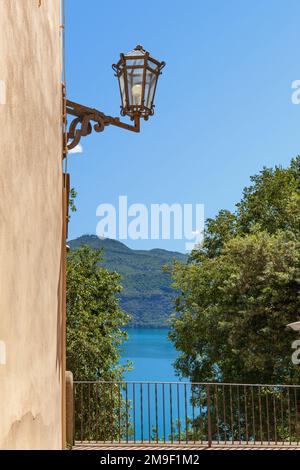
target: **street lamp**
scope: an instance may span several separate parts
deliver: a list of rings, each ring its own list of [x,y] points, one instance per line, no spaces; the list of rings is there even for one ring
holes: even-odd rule
[[[161,73],[162,68],[165,66],[165,62],[160,62],[150,56],[149,52],[145,51],[142,46],[138,45],[134,50],[126,54],[120,54],[120,61],[112,66],[118,78],[122,103],[121,112],[123,116],[128,115],[133,121],[136,117],[143,117],[146,121],[154,112],[154,99],[158,77]]]
[[[160,62],[150,56],[149,52],[145,51],[142,46],[138,45],[134,50],[126,54],[120,54],[120,60],[112,66],[118,79],[121,98],[121,115],[129,117],[134,123],[133,125],[123,122],[117,117],[108,116],[96,109],[90,108],[68,100],[66,100],[66,113],[74,117],[70,125],[67,135],[67,149],[70,150],[77,146],[81,138],[91,134],[93,127],[96,132],[102,132],[107,125],[112,125],[135,132],[140,132],[140,119],[148,120],[148,118],[154,114],[154,99],[158,78],[166,62]],[[91,121],[95,123],[92,128]]]

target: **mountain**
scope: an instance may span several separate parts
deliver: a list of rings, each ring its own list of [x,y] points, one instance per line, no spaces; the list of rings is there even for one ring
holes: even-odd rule
[[[185,262],[188,257],[184,254],[161,249],[143,250],[135,250],[131,249],[124,244],[116,240],[108,239],[100,239],[94,235],[85,235],[68,242],[71,249],[75,249],[82,245],[88,245],[95,249],[102,249],[104,260],[102,264],[109,270],[118,272],[122,277],[123,290],[120,295],[120,304],[125,311],[131,314],[133,318],[129,326],[132,327],[165,327],[169,316],[173,308],[172,300],[174,297],[174,291],[170,286],[171,280],[169,274],[162,271],[162,267],[167,264],[171,264],[174,259]]]

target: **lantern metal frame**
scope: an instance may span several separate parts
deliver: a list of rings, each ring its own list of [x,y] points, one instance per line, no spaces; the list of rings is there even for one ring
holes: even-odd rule
[[[165,62],[160,62],[155,59],[140,46],[136,46],[132,54],[120,54],[120,61],[112,66],[118,78],[122,103],[121,108],[121,116],[127,115],[135,123],[131,124],[124,123],[117,117],[109,116],[94,108],[91,108],[69,100],[63,95],[64,116],[71,115],[73,118],[67,132],[67,139],[64,154],[76,147],[79,143],[81,138],[91,134],[93,130],[96,132],[102,132],[107,126],[111,125],[125,129],[136,133],[140,132],[140,118],[148,120],[149,116],[154,115],[154,100],[158,78],[161,73],[162,68],[165,66]],[[139,69],[142,71],[141,94],[141,99],[138,105],[130,103],[129,98],[129,93],[133,92],[127,87],[129,86],[128,77],[131,71]],[[148,85],[148,97],[145,93],[146,89],[147,73],[154,76],[155,82],[152,89]],[[125,96],[122,92],[120,81],[122,75],[125,81]],[[136,65],[128,62],[137,59],[144,62],[142,65]],[[149,94],[152,90],[151,100],[149,102]],[[145,106],[146,97],[147,101]]]
[[[121,111],[122,116],[128,115],[133,121],[137,114],[146,120],[154,114],[154,101],[159,74],[166,64],[155,59],[139,44],[135,49],[127,54],[120,54],[120,59],[117,64],[113,64],[112,67],[118,79],[121,98],[122,102]],[[133,103],[132,89],[135,85],[129,83],[130,76],[132,80],[136,77],[140,82],[139,86],[141,86],[140,101],[137,105]],[[152,80],[152,84],[149,83],[148,80]]]

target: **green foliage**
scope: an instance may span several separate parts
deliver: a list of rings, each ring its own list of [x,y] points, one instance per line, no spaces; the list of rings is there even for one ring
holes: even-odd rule
[[[281,167],[269,168],[264,168],[259,175],[251,177],[252,186],[244,189],[243,197],[241,201],[237,206],[237,215],[239,230],[240,233],[249,233],[256,224],[263,230],[274,233],[278,230],[289,230],[299,233],[300,227],[300,155],[298,157],[292,160],[290,166],[285,169]]]
[[[101,252],[84,246],[77,250],[69,253],[67,263],[67,366],[73,373],[76,380],[121,380],[124,368],[118,365],[120,354],[120,347],[127,337],[124,327],[130,318],[120,307],[116,296],[121,290],[119,275],[100,266]]]
[[[92,249],[87,246],[82,246],[77,250],[69,253],[67,263],[67,368],[72,371],[76,380],[85,381],[101,381],[114,382],[122,380],[123,372],[129,369],[130,365],[119,366],[120,347],[127,337],[124,328],[130,318],[120,307],[117,295],[121,289],[119,275],[114,272],[110,272],[99,264],[102,260],[101,251]],[[106,438],[115,439],[120,435],[124,434],[124,419],[126,407],[121,387],[115,384],[105,383],[86,383],[75,385],[75,427],[76,439],[102,440]],[[108,423],[105,427],[99,425],[104,421]]]
[[[219,254],[225,242],[229,240],[236,234],[236,216],[227,210],[221,210],[215,218],[209,218],[206,222],[205,239],[204,252],[207,257],[212,258]],[[195,250],[192,254],[195,260],[202,254],[202,250],[198,251]]]
[[[196,381],[222,380],[228,382],[268,383],[299,382],[299,371],[291,362],[291,344],[294,334],[285,328],[287,324],[297,320],[300,310],[300,245],[299,241],[300,223],[300,157],[296,157],[288,168],[263,169],[261,173],[251,178],[253,184],[244,190],[242,201],[238,204],[236,213],[221,211],[216,218],[208,220],[204,245],[193,252],[187,265],[175,263],[173,269],[174,288],[181,291],[175,302],[177,314],[173,315],[171,337],[181,354],[176,362],[177,372]]]
[[[75,188],[71,188],[69,194],[69,208],[71,212],[76,212],[77,210],[75,203],[75,200],[77,196],[77,190],[76,192]],[[69,221],[71,217],[71,216],[69,214],[68,219]]]
[[[122,383],[104,382],[97,382],[91,383],[83,383],[75,384],[75,392],[74,396],[75,402],[75,440],[88,441],[115,441],[124,440],[131,437],[133,433],[132,427],[129,418],[131,407],[131,402],[126,399],[126,385]]]
[[[158,249],[148,250],[132,250],[122,243],[118,241],[109,239],[100,239],[96,236],[90,235],[85,235],[77,239],[67,242],[73,250],[83,245],[87,245],[94,249],[103,249],[103,259],[100,264],[112,271],[116,271],[121,275],[123,290],[118,294],[122,308],[133,316],[128,326],[133,327],[139,326],[152,327],[165,327],[168,323],[169,317],[172,311],[172,303],[175,293],[171,286],[171,279],[169,273],[163,272],[162,267],[167,264],[171,264],[174,259],[180,260],[185,262],[186,255],[179,253]]]

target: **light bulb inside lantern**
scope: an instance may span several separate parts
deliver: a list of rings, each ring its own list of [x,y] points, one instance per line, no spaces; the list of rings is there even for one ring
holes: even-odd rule
[[[140,84],[134,84],[132,88],[133,104],[136,105],[140,105],[141,103],[142,89],[142,85]]]

